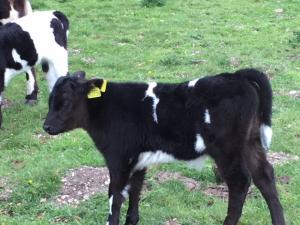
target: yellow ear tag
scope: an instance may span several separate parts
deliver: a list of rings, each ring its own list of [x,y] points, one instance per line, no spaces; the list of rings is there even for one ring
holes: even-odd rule
[[[107,80],[103,80],[103,81],[100,91],[104,93],[106,91],[107,85]]]
[[[99,88],[97,87],[93,87],[90,91],[87,96],[88,98],[89,99],[101,97],[101,92]]]

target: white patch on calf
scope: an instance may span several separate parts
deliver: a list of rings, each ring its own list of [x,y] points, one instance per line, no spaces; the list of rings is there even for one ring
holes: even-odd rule
[[[187,161],[188,166],[195,169],[200,170],[203,168],[204,163],[207,158],[206,156],[201,156],[193,160]]]
[[[159,150],[155,152],[150,151],[148,152],[144,152],[139,155],[138,161],[136,165],[135,166],[133,171],[145,169],[146,168],[153,164],[164,163],[166,163],[171,162],[175,160],[175,157]]]
[[[148,97],[152,98],[153,102],[153,118],[156,123],[158,123],[158,119],[156,111],[158,103],[159,103],[159,97],[158,99],[154,92],[154,89],[157,85],[158,84],[154,82],[150,82],[147,90],[146,91],[145,98]]]
[[[109,214],[112,215],[112,211],[113,199],[113,194],[109,199]]]
[[[272,134],[272,128],[270,126],[263,124],[260,127],[260,135],[261,143],[264,149],[267,150],[268,150],[271,144]]]
[[[194,87],[199,79],[195,79],[193,80],[188,83],[188,87]]]
[[[20,63],[22,66],[22,68],[29,67],[28,64],[29,63],[25,60],[21,59],[21,56],[17,53],[16,49],[12,49],[12,55],[13,59],[16,63]]]
[[[196,137],[195,145],[194,148],[195,146],[195,151],[199,153],[203,152],[204,151],[206,147],[203,139],[201,135],[199,134],[197,134]]]
[[[205,123],[210,124],[211,122],[211,120],[210,116],[209,111],[210,110],[206,109],[204,115],[204,119]]]
[[[126,185],[124,189],[123,189],[121,193],[122,195],[125,199],[128,198],[129,195],[130,185]]]

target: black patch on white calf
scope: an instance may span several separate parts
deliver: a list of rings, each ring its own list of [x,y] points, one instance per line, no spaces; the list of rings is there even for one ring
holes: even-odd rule
[[[15,0],[13,4],[14,9],[17,11],[18,11],[18,16],[21,17],[25,16],[25,3],[26,5],[25,1],[27,0]]]
[[[51,28],[53,28],[53,32],[54,34],[55,40],[58,44],[66,49],[67,49],[67,32],[69,28],[69,22],[66,16],[62,13],[58,11],[55,11],[53,14],[58,18],[56,19],[52,19],[51,24]]]
[[[19,54],[21,59],[27,61],[28,65],[31,66],[35,65],[38,59],[38,57],[33,41],[30,36],[28,32],[22,30],[21,26],[15,23],[8,23],[7,25],[0,28],[0,50],[1,48],[0,57],[5,58],[6,62],[6,67],[11,69],[20,70],[22,67],[20,63],[14,61],[12,54],[12,50],[15,49],[18,54]]]
[[[46,73],[49,71],[49,66],[48,62],[44,61],[42,63],[42,70],[45,74]]]

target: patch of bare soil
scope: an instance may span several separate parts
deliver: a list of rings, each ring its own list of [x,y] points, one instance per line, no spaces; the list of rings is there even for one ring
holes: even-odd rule
[[[2,101],[1,106],[2,104],[2,108],[8,108],[12,106],[13,105],[12,101],[11,101],[8,99],[4,98]]]
[[[293,91],[289,91],[288,95],[292,97],[300,99],[300,90],[291,90]]]
[[[37,132],[33,134],[33,137],[37,139],[38,139],[41,144],[44,144],[49,141],[49,140],[58,138],[61,135],[50,135],[45,132]]]
[[[270,152],[267,154],[267,158],[269,162],[273,165],[280,165],[288,163],[290,161],[300,160],[299,159],[299,157],[295,155],[291,155],[286,153],[280,152]]]
[[[105,167],[100,167],[100,168],[84,166],[84,167],[69,170],[66,175],[61,180],[63,184],[61,188],[60,193],[55,199],[55,202],[61,205],[63,204],[67,204],[75,206],[79,204],[80,202],[88,199],[92,196],[98,193],[107,193],[109,182],[110,182],[108,169]]]
[[[0,201],[8,201],[8,200],[10,197],[13,191],[12,185],[8,180],[6,177],[0,177]]]
[[[173,219],[166,221],[167,222],[163,225],[180,225],[176,218],[173,218]]]
[[[183,176],[178,172],[170,172],[162,171],[158,173],[157,173],[155,177],[155,179],[159,182],[157,183],[162,183],[171,180],[178,180],[183,183],[186,188],[188,191],[197,190],[200,188],[200,183],[194,179]]]

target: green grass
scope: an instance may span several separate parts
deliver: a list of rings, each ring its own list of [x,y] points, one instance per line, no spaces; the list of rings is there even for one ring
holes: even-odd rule
[[[285,0],[281,1],[261,0],[240,1],[236,0],[225,1],[191,0],[166,1],[163,7],[143,7],[140,0],[47,0],[31,0],[34,9],[57,9],[63,11],[70,18],[71,26],[69,39],[70,57],[70,71],[85,70],[89,77],[97,76],[116,81],[128,80],[174,82],[190,80],[196,77],[247,67],[255,67],[261,69],[269,74],[275,94],[273,113],[274,137],[272,147],[272,151],[282,151],[300,156],[300,101],[284,95],[291,90],[300,90],[300,67],[299,2],[295,0]],[[74,224],[90,225],[97,224],[105,224],[108,205],[106,196],[100,194],[76,208],[55,206],[51,200],[58,192],[60,184],[60,178],[68,169],[84,165],[101,166],[105,163],[86,133],[80,130],[64,134],[55,139],[49,138],[41,140],[37,137],[42,132],[42,124],[47,112],[47,102],[48,94],[45,80],[39,71],[40,99],[37,106],[31,107],[22,104],[25,93],[25,76],[20,76],[14,79],[6,90],[6,95],[13,103],[11,107],[4,110],[3,128],[0,132],[0,177],[7,177],[14,188],[12,196],[7,202],[0,202],[0,224],[11,225]],[[163,225],[165,221],[171,218],[177,218],[182,225],[202,225],[221,224],[226,213],[227,202],[216,198],[208,197],[200,192],[188,192],[180,183],[173,181],[158,185],[151,177],[158,169],[153,168],[147,178],[152,185],[152,191],[142,196],[141,207],[141,225]],[[277,184],[288,225],[300,225],[300,196],[299,192],[300,180],[300,162],[292,162],[284,166],[275,167],[277,176],[287,175],[291,177],[290,183],[286,185]],[[240,224],[246,225],[271,223],[266,204],[257,191],[254,197],[250,197],[246,202]],[[209,165],[200,173],[178,164],[158,167],[165,170],[178,171],[201,182],[204,187],[213,183],[214,177]],[[283,9],[283,14],[278,16],[275,12],[279,8]],[[47,198],[47,202],[39,202],[43,198]],[[60,217],[67,222],[58,222]],[[123,220],[126,211],[123,206]],[[16,160],[22,165],[14,165]],[[214,204],[209,204],[213,200]]]

